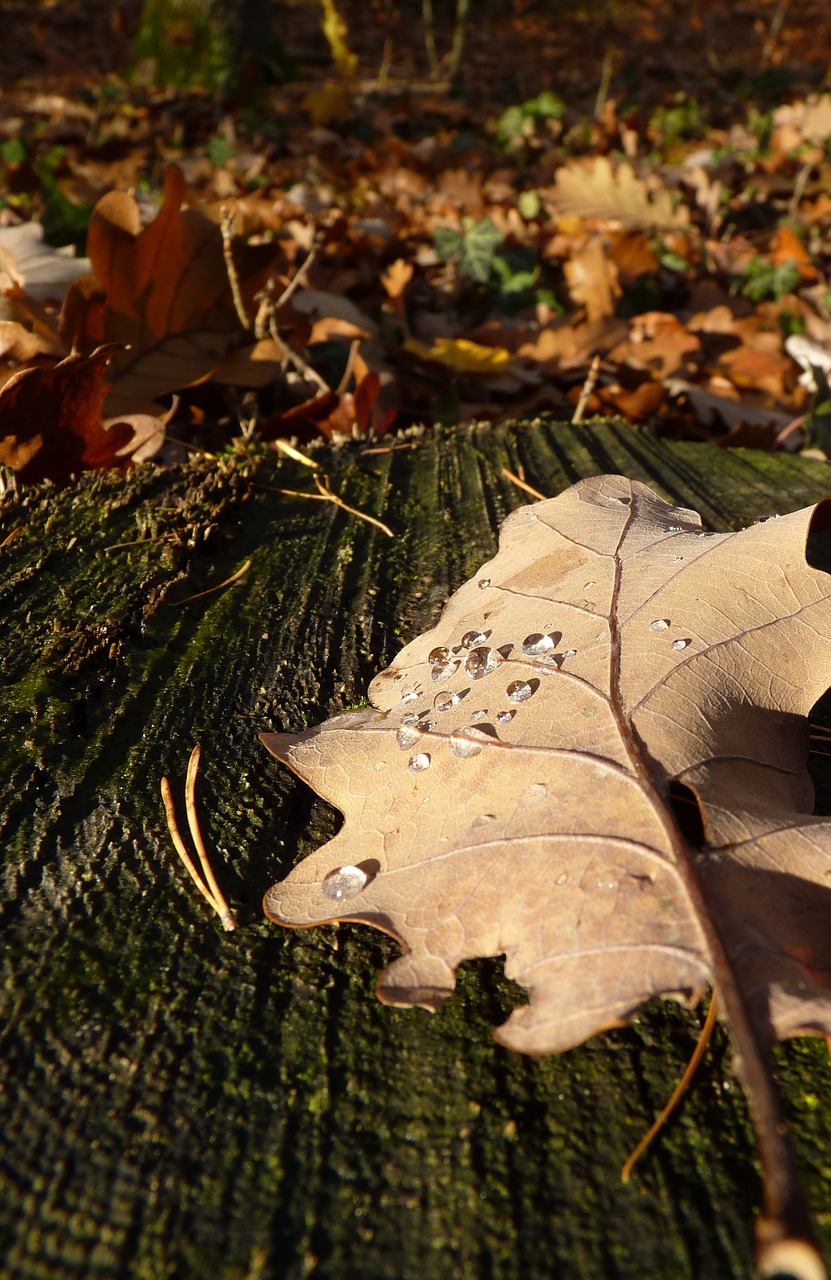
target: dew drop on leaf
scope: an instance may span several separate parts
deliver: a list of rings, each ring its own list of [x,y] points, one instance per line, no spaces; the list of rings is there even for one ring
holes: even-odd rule
[[[346,865],[337,868],[327,874],[323,881],[321,891],[324,897],[333,900],[341,900],[350,898],[362,892],[368,882],[369,877],[360,867],[352,865]]]
[[[459,758],[469,758],[480,753],[484,742],[492,741],[491,736],[475,728],[467,728],[454,731],[450,736],[450,748],[452,753]]]
[[[517,680],[508,685],[506,689],[506,696],[511,702],[522,703],[531,697],[534,691],[533,687],[529,682],[521,680]]]
[[[483,578],[478,581],[478,585],[479,589],[485,589],[490,586],[491,582],[490,578]]]
[[[682,650],[689,646],[691,642],[690,639],[677,639],[672,644],[672,649],[677,651]]]
[[[498,723],[507,723],[513,718],[516,713],[510,710],[505,710],[498,712],[495,718]]]
[[[466,674],[472,679],[479,679],[495,669],[501,660],[500,654],[484,645],[471,650],[464,664]]]
[[[532,633],[526,637],[522,644],[522,648],[525,653],[529,655],[538,655],[546,652],[554,648],[554,642],[551,637],[542,633]]]
[[[421,735],[418,730],[411,726],[402,724],[396,735],[396,744],[403,750],[412,748],[419,740]]]
[[[668,619],[661,618],[653,621],[650,625],[650,631],[659,632],[667,630],[671,624]]]
[[[426,753],[418,753],[410,758],[408,762],[408,768],[414,772],[420,772],[430,768],[431,759],[430,755]]]
[[[459,667],[459,661],[454,659],[452,660],[438,663],[432,667],[431,675],[434,682],[439,682],[449,678]]]
[[[450,656],[450,652],[448,648],[440,646],[431,650],[428,656],[428,662],[431,667],[446,664]]]
[[[466,649],[471,649],[477,646],[484,645],[487,639],[486,635],[480,631],[470,630],[462,636],[461,643],[462,647]]]

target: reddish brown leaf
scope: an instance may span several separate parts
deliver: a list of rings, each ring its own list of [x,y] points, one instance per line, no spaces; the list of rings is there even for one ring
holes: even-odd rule
[[[0,391],[0,462],[14,470],[21,481],[34,482],[46,479],[62,485],[82,471],[108,467],[126,467],[130,463],[121,453],[132,440],[133,430],[123,423],[104,430],[101,411],[107,394],[108,367],[116,351],[112,346],[99,348],[89,356],[71,355],[52,368],[27,368],[16,373]]]

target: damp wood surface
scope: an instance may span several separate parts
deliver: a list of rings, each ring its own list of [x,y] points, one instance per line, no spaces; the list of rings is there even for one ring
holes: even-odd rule
[[[786,456],[662,442],[614,423],[569,427],[540,421],[416,435],[381,453],[354,446],[316,455],[345,501],[391,525],[396,538],[327,504],[279,495],[278,488],[315,490],[303,468],[288,460],[201,459],[180,470],[91,475],[71,490],[38,488],[7,495],[1,506],[0,561],[0,822],[3,830],[0,905],[0,1274],[5,1278],[122,1277],[235,1280],[628,1280],[750,1277],[759,1176],[743,1098],[730,1070],[730,1045],[721,1029],[675,1119],[623,1187],[619,1168],[682,1074],[703,1015],[658,1001],[631,1027],[607,1033],[564,1055],[533,1060],[496,1046],[489,1032],[522,997],[492,960],[464,965],[457,991],[438,1015],[379,1006],[374,979],[398,948],[373,930],[347,925],[288,932],[265,922],[260,906],[264,890],[337,830],[338,816],[262,749],[257,733],[308,726],[363,700],[370,678],[437,617],[447,596],[494,552],[499,521],[529,499],[501,473],[505,466],[550,497],[583,476],[617,471],[701,512],[706,527],[721,530],[807,505],[831,491],[828,465]],[[825,1256],[831,1255],[831,1070],[824,1042],[804,1039],[776,1049],[777,1072]],[[197,799],[215,867],[242,927],[225,935],[172,853],[159,796],[161,774],[169,775],[181,807],[188,754],[198,740],[204,752]],[[252,561],[233,585],[182,604],[176,602],[224,581]],[[831,805],[818,758],[819,806]]]

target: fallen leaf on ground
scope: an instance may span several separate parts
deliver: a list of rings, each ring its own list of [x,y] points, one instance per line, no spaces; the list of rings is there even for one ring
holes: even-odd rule
[[[624,162],[615,169],[605,156],[599,156],[586,163],[575,161],[562,165],[557,172],[552,197],[554,205],[561,214],[612,221],[632,228],[679,227],[689,224],[689,213],[685,206],[675,207],[670,192],[660,187],[650,194],[645,183],[637,178],[631,166]]]
[[[511,367],[511,354],[503,348],[486,346],[459,338],[436,338],[430,347],[416,339],[410,338],[403,343],[403,349],[423,360],[440,364],[462,374],[475,375],[503,374]]]
[[[266,893],[267,916],[292,927],[345,919],[375,926],[397,938],[406,952],[379,977],[378,994],[385,1003],[437,1009],[453,990],[456,968],[465,958],[505,955],[505,972],[530,994],[496,1034],[502,1044],[527,1053],[559,1052],[631,1019],[655,995],[694,1001],[711,985],[734,1040],[765,1177],[765,1213],[758,1230],[759,1264],[765,1275],[822,1276],[769,1063],[771,1041],[800,1034],[831,1034],[831,822],[812,816],[813,790],[807,768],[807,713],[828,685],[831,662],[831,578],[805,561],[807,532],[831,524],[828,503],[727,534],[706,533],[696,512],[669,505],[642,484],[611,475],[582,481],[557,498],[517,510],[503,525],[498,553],[451,597],[436,627],[409,643],[370,686],[371,707],[342,714],[298,734],[263,734],[267,748],[345,814],[343,830]]]
[[[13,469],[24,483],[48,479],[57,484],[66,484],[75,475],[86,470],[129,465],[123,451],[133,441],[133,429],[121,421],[106,429],[102,421],[102,408],[107,394],[110,363],[115,353],[114,347],[102,347],[89,356],[71,355],[51,368],[26,368],[12,376],[0,390],[0,463]]]
[[[575,304],[584,306],[588,323],[599,322],[614,314],[616,300],[621,294],[618,278],[618,268],[604,250],[600,236],[593,236],[586,245],[573,254],[563,267],[570,295]]]
[[[87,248],[95,276],[107,296],[102,315],[100,306],[91,310],[92,343],[100,338],[126,348],[113,363],[113,387],[106,404],[109,415],[142,411],[163,395],[208,379],[232,348],[239,346],[246,333],[235,311],[219,226],[205,207],[181,208],[185,192],[184,176],[173,164],[166,170],[164,201],[155,219],[142,229],[139,209],[134,197],[125,192],[113,192],[103,197],[92,211]],[[243,302],[252,309],[255,293],[264,285],[280,247],[271,244],[251,245],[240,243],[234,245],[234,261]],[[77,317],[80,281],[69,295],[67,310],[75,316],[73,338],[83,343],[85,333]]]

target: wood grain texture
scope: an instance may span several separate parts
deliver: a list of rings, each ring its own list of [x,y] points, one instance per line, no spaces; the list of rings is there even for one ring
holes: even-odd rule
[[[280,496],[273,488],[313,488],[297,466],[245,459],[85,479],[77,489],[8,494],[0,508],[0,540],[23,526],[0,552],[0,821],[4,830],[0,936],[4,980],[0,1018],[0,1274],[9,1277],[216,1277],[222,1280],[522,1280],[748,1277],[759,1181],[744,1106],[721,1034],[679,1115],[626,1188],[618,1182],[621,1163],[670,1092],[694,1044],[699,1016],[659,1003],[637,1024],[561,1056],[535,1060],[496,1047],[489,1032],[518,998],[495,961],[466,965],[458,992],[439,1015],[381,1008],[372,993],[377,972],[397,954],[393,943],[356,926],[280,932],[261,918],[262,891],[337,829],[337,817],[256,743],[258,731],[299,729],[360,701],[370,680],[404,642],[435,621],[443,600],[493,551],[499,520],[526,499],[500,472],[507,465],[549,495],[585,475],[618,471],[698,510],[711,528],[736,528],[764,512],[796,510],[831,490],[826,466],[789,457],[663,443],[613,424],[571,428],[539,422],[416,436],[395,452],[322,454],[336,491],[396,529],[395,540],[327,505]],[[824,1044],[803,1040],[776,1051],[783,1091],[826,1251],[831,1251],[830,1071]],[[158,795],[162,772],[180,789],[190,748],[202,741],[201,809],[219,875],[245,927],[228,936],[208,914],[173,857]],[[176,601],[225,579],[251,557],[251,569],[233,586],[178,607]]]

